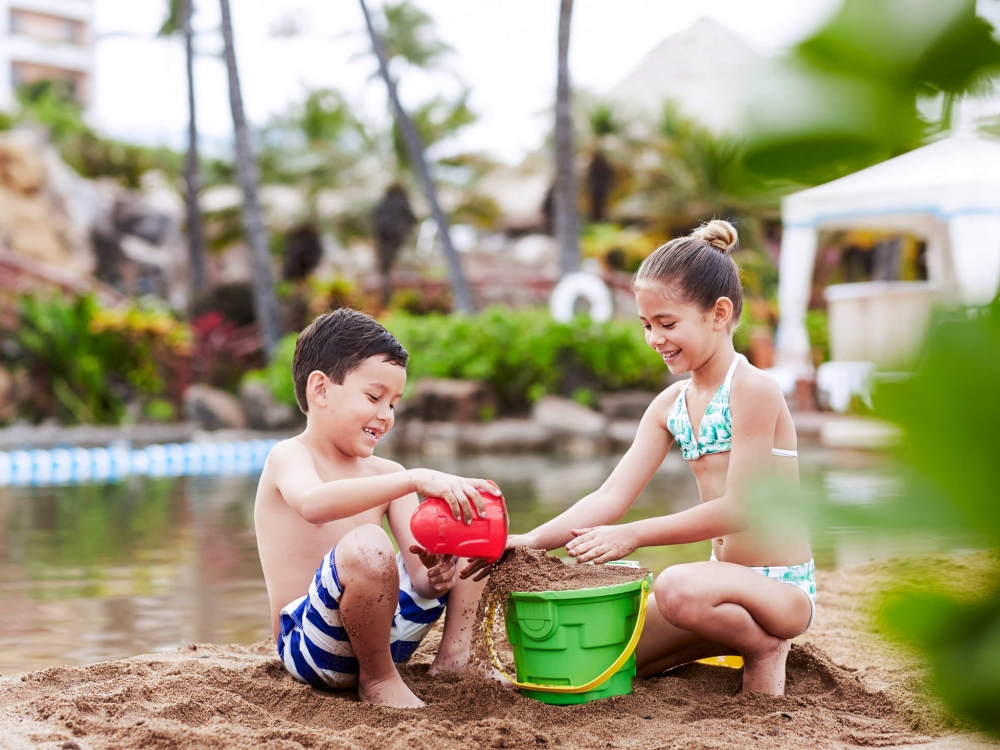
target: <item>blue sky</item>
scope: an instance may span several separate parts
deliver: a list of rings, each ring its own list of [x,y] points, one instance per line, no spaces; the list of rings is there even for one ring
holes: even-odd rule
[[[461,147],[483,150],[512,163],[541,143],[551,125],[546,111],[554,97],[558,0],[416,0],[436,21],[439,36],[456,49],[447,65],[472,87],[472,106],[482,117],[462,135]],[[355,0],[231,0],[246,108],[252,122],[261,123],[303,97],[309,88],[327,86],[340,89],[356,107],[376,118],[385,113],[385,88],[368,80],[372,68],[359,7]],[[570,62],[573,84],[601,94],[627,75],[656,43],[707,15],[741,34],[758,50],[771,54],[799,40],[835,10],[838,0],[577,0],[573,20]],[[183,144],[187,115],[183,52],[180,41],[154,39],[166,8],[161,0],[95,0],[96,60],[93,123],[107,134],[148,143]],[[195,0],[199,55],[196,66],[198,118],[207,145],[217,150],[229,142],[231,126],[224,68],[216,55],[220,47],[218,3],[213,0]],[[422,101],[438,90],[456,90],[453,76],[409,76],[401,83],[404,99]],[[275,36],[276,30],[298,28],[295,36]]]

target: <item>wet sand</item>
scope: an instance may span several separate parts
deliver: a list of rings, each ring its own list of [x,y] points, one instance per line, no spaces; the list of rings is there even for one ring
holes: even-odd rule
[[[951,750],[1000,746],[971,735],[924,693],[922,669],[904,649],[877,639],[868,616],[875,593],[890,581],[906,583],[933,569],[944,586],[966,582],[995,567],[995,559],[978,555],[870,564],[820,575],[818,612],[814,628],[794,644],[789,660],[786,697],[740,694],[740,671],[692,664],[655,679],[636,680],[634,694],[578,706],[546,706],[501,686],[458,676],[430,678],[426,674],[439,633],[432,633],[402,673],[408,684],[429,706],[410,712],[359,704],[353,691],[324,692],[297,683],[284,671],[270,640],[251,646],[200,645],[82,667],[63,667],[0,678],[0,748],[282,748],[406,748],[425,749],[552,747],[565,748],[824,748],[916,745]]]

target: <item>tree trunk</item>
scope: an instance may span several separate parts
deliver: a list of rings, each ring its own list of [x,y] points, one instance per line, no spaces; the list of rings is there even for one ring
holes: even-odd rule
[[[187,192],[186,198],[189,247],[189,257],[192,291],[196,293],[202,291],[205,280],[204,236],[199,205],[200,183],[195,100],[193,34],[191,24],[193,0],[182,0],[182,30],[185,46],[189,112],[188,134],[189,140],[184,175]]]
[[[373,50],[378,60],[380,73],[386,85],[391,105],[415,169],[431,208],[433,218],[438,226],[440,238],[449,268],[457,309],[463,312],[472,313],[474,309],[471,293],[463,272],[459,256],[451,241],[447,220],[439,204],[435,187],[427,165],[422,144],[412,122],[401,106],[395,84],[389,72],[387,56],[382,41],[373,25],[365,0],[359,0],[371,38]]]
[[[243,209],[244,227],[252,258],[255,311],[267,359],[271,359],[281,333],[281,326],[271,273],[268,240],[257,195],[257,169],[251,147],[248,128],[245,117],[236,61],[229,0],[220,0],[225,61],[228,73],[229,95],[234,126],[237,173],[244,195]]]
[[[579,269],[577,189],[574,168],[573,136],[571,114],[571,103],[568,56],[570,29],[573,0],[561,0],[559,22],[558,53],[558,69],[555,130],[556,164],[555,201],[554,199],[556,236],[559,246],[560,267],[562,274],[572,273]]]

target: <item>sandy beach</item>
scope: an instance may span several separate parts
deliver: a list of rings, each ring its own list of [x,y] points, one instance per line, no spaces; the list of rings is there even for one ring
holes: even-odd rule
[[[996,561],[985,554],[873,563],[820,575],[817,620],[811,632],[796,641],[789,659],[786,697],[741,694],[738,670],[690,664],[654,680],[636,680],[634,694],[567,708],[541,704],[496,684],[454,676],[430,678],[425,674],[438,638],[433,633],[401,673],[428,707],[408,712],[359,704],[352,692],[321,692],[295,682],[278,662],[271,640],[245,647],[192,644],[170,653],[154,653],[82,667],[61,667],[0,678],[0,748],[283,748],[397,748],[418,749],[554,747],[565,748],[812,748],[920,746],[947,749],[1000,747],[952,719],[924,692],[922,668],[904,649],[878,639],[868,615],[874,597],[889,581],[906,585],[931,565],[945,586],[993,570]]]

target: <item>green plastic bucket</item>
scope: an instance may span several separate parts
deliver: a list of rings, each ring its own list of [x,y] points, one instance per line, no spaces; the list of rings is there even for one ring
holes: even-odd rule
[[[508,599],[505,620],[508,640],[512,644],[518,685],[524,695],[549,704],[577,704],[618,695],[630,694],[636,670],[634,650],[645,614],[645,599],[653,579],[649,578],[611,586],[576,590],[541,592],[512,592]],[[582,693],[574,690],[598,678],[619,660],[621,665],[604,680]],[[524,682],[536,686],[553,686],[561,692],[552,692],[525,687]]]

